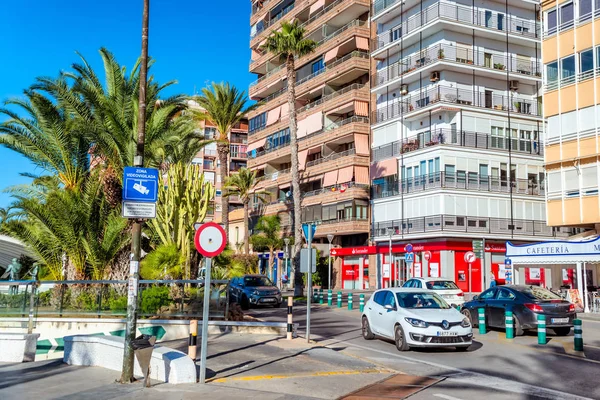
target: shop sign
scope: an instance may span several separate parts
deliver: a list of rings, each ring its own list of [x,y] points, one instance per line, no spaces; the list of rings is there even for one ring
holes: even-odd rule
[[[330,251],[331,256],[345,256],[364,255],[377,254],[377,246],[360,246],[362,247],[340,248],[334,248]]]
[[[507,242],[506,257],[525,256],[566,256],[566,257],[574,255],[600,255],[600,237],[593,240],[585,242],[569,242],[565,241],[549,242],[544,242],[531,244],[517,245]]]

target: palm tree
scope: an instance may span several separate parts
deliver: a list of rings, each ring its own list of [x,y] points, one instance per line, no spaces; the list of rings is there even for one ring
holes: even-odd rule
[[[229,136],[231,129],[251,111],[257,106],[255,105],[247,106],[248,99],[246,97],[244,91],[239,91],[236,87],[226,83],[213,83],[211,87],[203,88],[201,95],[194,98],[195,102],[204,110],[199,112],[195,112],[197,119],[210,121],[216,128],[217,132],[216,143],[217,141],[217,150],[220,166],[220,176],[224,183],[229,175],[229,162],[228,157],[230,150],[230,145]],[[229,230],[229,198],[225,196],[221,196],[221,207],[222,223],[228,238]]]
[[[257,183],[256,177],[257,172],[242,167],[238,172],[229,177],[225,182],[224,197],[238,196],[243,204],[244,214],[244,250],[245,254],[249,254],[249,204],[252,193],[256,196],[259,201],[263,202],[267,201],[267,191],[260,191],[252,192]]]
[[[263,216],[259,218],[255,227],[256,234],[254,234],[250,239],[254,248],[259,250],[267,250],[269,253],[269,276],[272,275],[274,264],[274,255],[276,250],[282,248],[284,244],[283,240],[280,235],[281,227],[280,217],[277,215],[269,215],[267,216]]]
[[[304,56],[313,52],[318,44],[314,41],[305,38],[305,29],[299,25],[299,20],[291,22],[283,21],[280,30],[273,33],[267,40],[262,49],[278,55],[286,64],[290,135],[292,188],[294,211],[294,253],[293,257],[294,263],[295,296],[301,295],[302,285],[300,270],[300,250],[302,246],[301,208],[300,185],[297,137],[296,97],[295,90],[296,81],[295,58]]]

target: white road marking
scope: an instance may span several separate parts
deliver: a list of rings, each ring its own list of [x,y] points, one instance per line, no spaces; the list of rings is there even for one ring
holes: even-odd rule
[[[583,397],[552,389],[542,388],[535,386],[506,379],[496,377],[492,375],[469,371],[459,368],[414,358],[391,353],[376,349],[352,343],[343,341],[335,341],[336,345],[343,344],[372,352],[380,353],[399,359],[425,364],[439,368],[456,371],[461,373],[459,376],[453,375],[447,378],[454,381],[469,385],[486,387],[489,389],[495,389],[499,391],[509,392],[523,394],[540,397],[553,400],[594,400],[590,398]],[[323,345],[330,340],[322,341]]]
[[[437,397],[442,398],[448,400],[463,400],[452,396],[437,393],[432,395],[435,397]]]

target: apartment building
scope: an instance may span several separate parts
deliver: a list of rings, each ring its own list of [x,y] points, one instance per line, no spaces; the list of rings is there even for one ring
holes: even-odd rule
[[[505,272],[504,257],[506,241],[523,243],[570,236],[570,229],[547,227],[545,214],[544,125],[542,117],[541,16],[539,1],[518,0],[428,0],[378,0],[374,2],[371,20],[374,32],[371,48],[373,74],[371,78],[372,106],[372,163],[370,171],[372,182],[372,235],[375,246],[364,251],[368,254],[375,254],[379,272],[378,283],[384,286],[391,285],[407,276],[440,276],[452,279],[465,291],[479,292],[489,284],[492,272],[500,283],[504,282]],[[484,257],[469,266],[463,257],[476,239],[486,239]],[[546,276],[537,269],[524,269],[520,282],[544,284]],[[415,259],[409,269],[405,263],[405,245],[413,244]]]
[[[367,244],[369,233],[369,97],[369,41],[370,35],[369,20],[370,0],[253,0],[250,21],[251,72],[257,74],[257,79],[250,85],[249,92],[251,99],[261,102],[259,107],[249,115],[248,148],[248,167],[258,171],[259,180],[258,189],[268,191],[271,200],[265,204],[252,200],[251,226],[260,215],[280,215],[285,235],[292,232],[291,158],[289,144],[289,128],[286,73],[285,66],[275,54],[263,52],[260,48],[270,34],[280,28],[282,21],[297,19],[305,29],[307,37],[317,42],[316,52],[296,60],[297,76],[296,86],[298,117],[299,157],[302,197],[302,221],[318,223],[314,242],[324,251],[328,246],[327,235],[334,235],[333,245],[343,247]]]
[[[547,221],[550,226],[559,227],[563,226],[576,227],[587,232],[583,235],[597,234],[600,217],[598,158],[600,154],[598,130],[600,123],[599,105],[600,101],[600,89],[598,81],[600,61],[600,0],[577,0],[573,1],[542,1],[543,40],[542,45],[542,57],[545,70],[543,94],[544,102],[544,115],[547,120],[545,155],[548,185],[547,198]],[[597,284],[600,270],[597,266],[588,264],[586,268],[588,285]],[[563,271],[565,281],[574,286],[574,270],[570,268]],[[580,281],[577,287],[582,286]]]

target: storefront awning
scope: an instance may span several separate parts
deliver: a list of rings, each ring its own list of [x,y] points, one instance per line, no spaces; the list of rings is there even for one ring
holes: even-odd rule
[[[570,264],[574,265],[581,262],[594,263],[600,263],[600,236],[590,240],[582,241],[554,241],[520,245],[515,245],[509,242],[506,245],[506,257],[510,259],[513,265],[544,264],[549,266]]]

